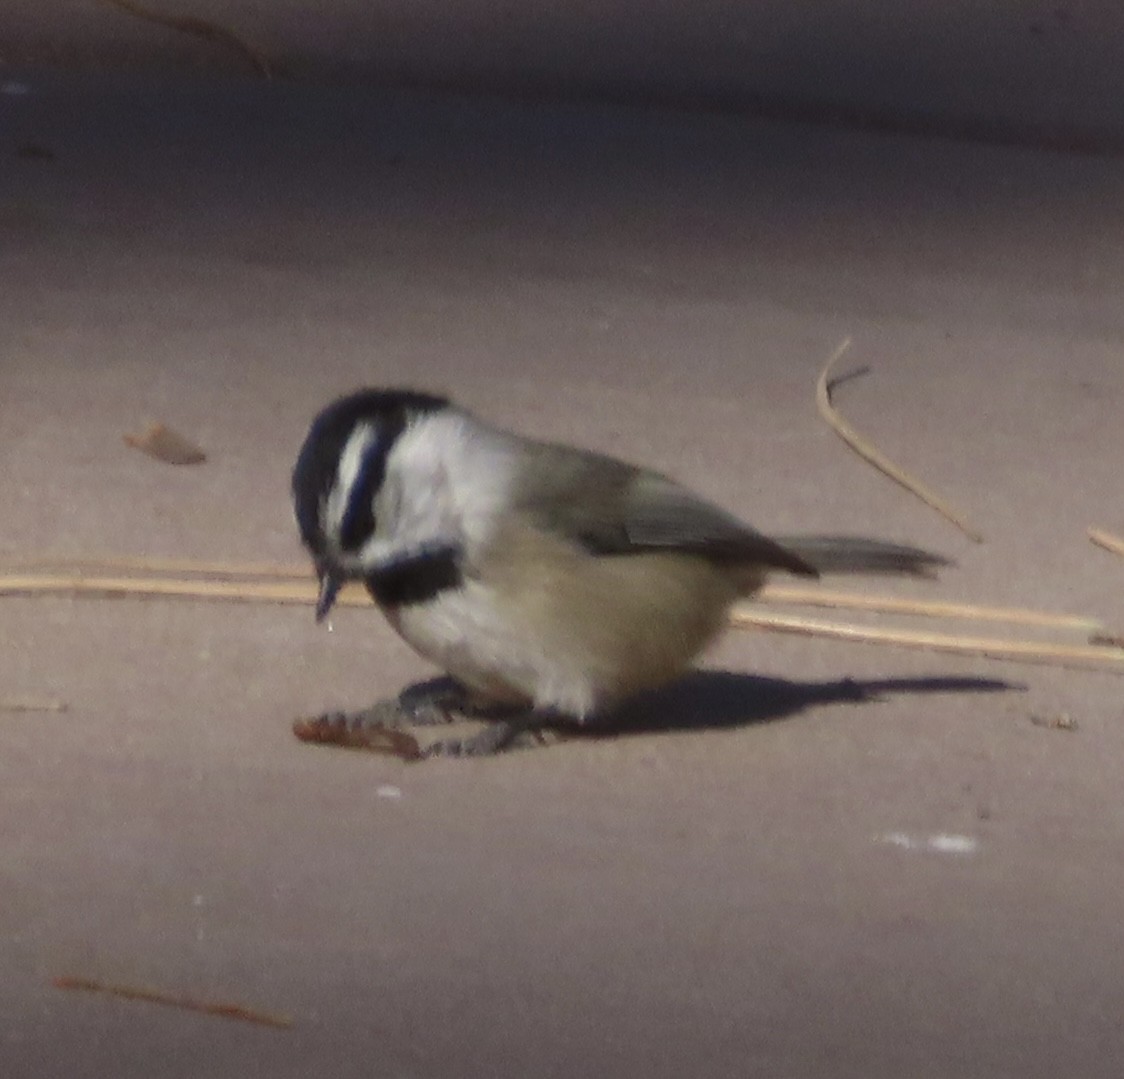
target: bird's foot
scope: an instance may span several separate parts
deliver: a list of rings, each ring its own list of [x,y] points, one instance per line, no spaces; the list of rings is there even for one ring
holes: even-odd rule
[[[548,745],[563,738],[562,732],[542,726],[539,717],[528,716],[526,722],[496,720],[474,735],[462,738],[439,739],[421,748],[421,756],[426,759],[436,757],[478,757],[491,756],[510,751]]]
[[[396,705],[402,717],[400,724],[419,726],[431,726],[452,723],[462,719],[488,719],[501,717],[516,710],[486,705],[473,698],[463,686],[452,678],[440,677],[408,686],[394,701],[381,703]]]

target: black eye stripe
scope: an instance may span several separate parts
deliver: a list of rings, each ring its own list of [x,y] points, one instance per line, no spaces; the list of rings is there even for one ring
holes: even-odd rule
[[[373,500],[385,477],[388,446],[393,443],[377,431],[375,439],[364,454],[357,477],[351,487],[346,508],[340,524],[339,533],[340,546],[347,551],[353,551],[359,548],[374,531],[375,527]]]
[[[373,502],[385,479],[388,457],[408,421],[404,409],[399,409],[380,419],[376,427],[374,440],[365,450],[356,479],[352,486],[339,531],[339,541],[342,549],[351,553],[361,547],[375,531],[376,524]]]

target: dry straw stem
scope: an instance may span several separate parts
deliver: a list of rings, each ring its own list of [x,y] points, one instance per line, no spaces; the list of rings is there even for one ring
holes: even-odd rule
[[[926,486],[892,462],[849,424],[832,404],[830,372],[851,344],[849,336],[843,340],[828,360],[817,381],[816,398],[820,414],[849,447],[880,471],[919,498],[947,519],[975,542],[983,542],[983,537],[962,515]]]
[[[73,586],[73,590],[96,594],[103,588],[115,595],[169,595],[197,598],[243,599],[248,602],[315,602],[316,594],[309,566],[280,563],[250,563],[128,556],[0,558],[0,565],[23,575],[0,579],[0,593],[65,592]],[[1087,616],[1058,614],[1021,608],[1006,608],[942,601],[931,601],[819,588],[798,587],[768,583],[754,597],[754,601],[771,604],[788,604],[970,620],[999,621],[1020,624],[1069,628],[1089,633],[1103,632],[1103,623]],[[194,577],[214,578],[213,584],[250,579],[247,587],[216,590],[207,587],[204,594],[196,595]],[[365,605],[365,592],[353,586],[343,592],[345,604]],[[152,583],[142,577],[116,578],[119,573],[154,576]],[[186,575],[186,579],[165,584],[169,575]],[[270,582],[266,588],[259,588],[257,581]]]
[[[1092,543],[1120,556],[1124,556],[1124,540],[1109,532],[1095,528],[1089,528],[1087,532],[1088,537]]]
[[[945,601],[929,601],[882,595],[872,595],[825,589],[803,588],[770,584],[765,585],[753,598],[755,602],[770,604],[785,604],[890,613],[965,620],[991,621],[1078,630],[1089,634],[1104,631],[1103,623],[1085,616],[1051,613],[1022,608],[1006,608]]]
[[[193,35],[202,39],[226,44],[243,55],[254,68],[266,79],[272,79],[274,72],[274,65],[264,53],[244,40],[240,35],[220,24],[194,16],[184,15],[167,15],[133,0],[102,0],[107,4],[143,20],[181,32]]]
[[[308,605],[316,602],[317,588],[307,568],[280,564],[105,556],[79,559],[47,558],[8,561],[6,565],[26,571],[0,577],[0,595],[68,595],[94,597],[170,598]],[[935,617],[996,621],[1074,629],[1088,633],[1103,633],[1104,625],[1092,618],[1015,608],[1004,608],[768,584],[754,598],[763,603],[803,605]],[[347,585],[336,602],[344,606],[368,606],[372,602],[361,584]],[[143,576],[121,576],[87,572],[106,569]],[[46,566],[56,572],[25,572]]]
[[[141,1001],[283,1029],[291,1027],[294,1021],[287,1016],[268,1013],[230,1003],[209,1001],[147,988],[105,982],[92,978],[64,976],[52,979],[52,984],[58,989],[95,992],[130,1000]]]
[[[245,602],[310,605],[316,602],[318,588],[314,581],[238,581],[183,579],[163,577],[117,577],[62,574],[26,574],[0,577],[0,595],[37,595],[48,594],[111,598],[123,597],[154,598],[158,597]],[[365,606],[371,602],[361,587],[355,586],[342,591],[336,605]]]
[[[312,578],[312,570],[309,564],[297,565],[277,563],[247,563],[139,556],[85,556],[79,557],[57,556],[39,556],[32,558],[0,558],[0,565],[10,570],[41,572],[48,570],[72,576],[84,576],[92,572],[101,573],[105,571],[161,575],[183,574],[227,579],[236,578],[266,578],[276,580],[294,580],[306,582]]]
[[[1124,675],[1124,649],[1103,646],[1059,644],[1035,641],[963,636],[889,628],[878,628],[812,619],[770,615],[741,608],[732,613],[731,623],[740,628],[755,628],[786,633],[896,646],[1027,663],[1086,669],[1099,669]]]
[[[64,595],[94,597],[172,598],[218,601],[310,605],[316,602],[318,588],[306,569],[280,565],[137,558],[90,559],[70,562],[37,560],[52,565],[69,565],[70,572],[0,576],[0,595]],[[769,615],[742,605],[730,614],[732,627],[761,629],[1054,665],[1124,671],[1124,649],[1111,644],[1082,646],[1044,642],[956,636]],[[952,618],[972,618],[1094,631],[1103,629],[1095,620],[1023,609],[995,608],[972,605],[769,585],[759,595],[766,602],[803,604]],[[372,601],[361,585],[353,584],[342,590],[337,602],[342,606],[367,607]],[[89,576],[74,568],[84,565],[148,571],[146,576]],[[153,576],[157,570],[193,573],[193,577]],[[204,573],[216,575],[209,579],[197,576]]]

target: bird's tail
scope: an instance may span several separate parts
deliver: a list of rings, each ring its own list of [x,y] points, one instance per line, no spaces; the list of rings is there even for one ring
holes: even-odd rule
[[[814,535],[810,536],[777,537],[777,543],[822,574],[848,573],[863,574],[897,574],[927,577],[934,577],[938,568],[952,564],[949,559],[921,549],[862,537]]]

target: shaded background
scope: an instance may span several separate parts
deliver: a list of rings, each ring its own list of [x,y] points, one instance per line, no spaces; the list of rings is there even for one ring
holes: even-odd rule
[[[1118,138],[1124,128],[1124,66],[1121,62],[1123,13],[1113,0],[1025,0],[986,5],[965,0],[832,0],[826,3],[619,1],[610,3],[468,0],[452,3],[343,0],[317,6],[295,0],[201,0],[179,5],[153,1],[151,11],[210,19],[237,32],[294,76],[570,95],[818,116],[879,124],[911,124],[1018,137]],[[140,20],[101,0],[56,0],[48,5],[11,0],[0,13],[0,59],[12,64],[38,60],[89,66],[223,66],[223,50]]]

